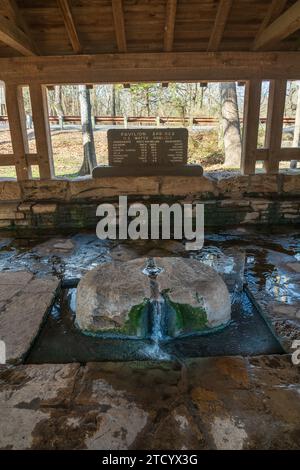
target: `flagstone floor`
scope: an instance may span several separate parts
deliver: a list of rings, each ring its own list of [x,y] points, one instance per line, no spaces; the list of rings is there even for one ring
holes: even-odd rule
[[[186,252],[180,242],[103,243],[90,233],[57,236],[46,240],[20,239],[7,235],[0,236],[0,340],[6,338],[9,363],[0,367],[0,449],[300,449],[300,366],[292,363],[293,342],[300,339],[300,237],[297,231],[266,233],[238,229],[216,234],[207,234],[204,249],[200,252]],[[234,289],[246,280],[256,302],[262,307],[287,353],[282,355],[239,357],[220,357],[188,359],[169,362],[104,362],[81,364],[26,364],[26,355],[45,318],[61,282],[67,283],[98,264],[115,259],[123,261],[140,256],[191,256],[213,266]]]

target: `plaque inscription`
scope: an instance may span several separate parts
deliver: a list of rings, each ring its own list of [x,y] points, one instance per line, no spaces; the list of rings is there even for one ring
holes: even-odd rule
[[[170,166],[187,165],[188,131],[183,128],[144,129],[110,129],[107,134],[108,142],[108,153],[109,165],[114,166]]]

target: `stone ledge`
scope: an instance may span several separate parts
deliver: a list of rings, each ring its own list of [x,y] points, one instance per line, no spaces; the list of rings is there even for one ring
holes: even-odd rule
[[[0,180],[0,201],[12,202],[17,201],[26,203],[43,201],[56,202],[95,201],[106,197],[109,198],[120,195],[159,196],[188,196],[192,194],[203,195],[204,200],[209,195],[222,198],[230,198],[237,199],[245,195],[262,196],[278,194],[300,195],[300,175],[290,175],[282,174],[274,175],[258,174],[246,176],[235,173],[221,172],[215,173],[208,173],[200,177],[165,176],[147,177],[110,177],[98,179],[84,178],[73,180],[62,179],[46,180],[30,180],[19,183],[15,181]]]

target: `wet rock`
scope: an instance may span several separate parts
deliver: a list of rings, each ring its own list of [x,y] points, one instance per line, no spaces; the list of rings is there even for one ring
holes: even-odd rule
[[[51,420],[51,414],[50,410],[59,407],[66,409],[70,402],[77,372],[79,367],[77,364],[61,365],[47,365],[36,366],[20,366],[0,369],[0,407],[1,411],[0,434],[0,449],[25,449],[34,448],[36,443],[35,429],[42,425],[45,427],[45,423],[53,424]],[[37,438],[41,439],[42,435]]]
[[[117,245],[117,246],[113,248],[110,252],[110,254],[113,260],[124,261],[128,261],[139,257],[137,251],[132,248],[125,245]]]
[[[159,275],[158,280],[160,291],[166,291],[169,299],[176,304],[187,305],[196,308],[204,308],[206,314],[208,327],[214,327],[222,324],[226,324],[230,319],[231,311],[231,305],[230,298],[227,287],[222,279],[214,269],[195,260],[179,258],[155,258],[156,264],[165,270]]]
[[[221,249],[215,246],[206,245],[199,253],[192,255],[192,257],[213,268],[220,274],[230,291],[236,290],[241,291],[243,287],[244,281],[245,259],[245,252],[237,247],[226,249]]]
[[[49,255],[54,256],[52,255],[57,255],[68,254],[72,253],[76,245],[73,240],[69,239],[61,238],[53,238],[36,246],[32,251],[42,256]]]
[[[120,328],[124,326],[129,317],[130,310],[135,307],[143,303],[145,299],[150,299],[150,287],[148,279],[142,272],[145,265],[145,258],[125,262],[115,261],[97,267],[85,274],[78,285],[77,296],[76,322],[80,329],[84,330],[93,331]]]
[[[134,309],[142,307],[151,296],[150,280],[143,272],[147,262],[147,257],[125,262],[113,262],[96,268],[84,276],[78,285],[76,317],[76,322],[80,329],[88,331],[97,331],[124,328],[129,321],[137,321],[137,313],[133,313]],[[182,324],[183,331],[188,332],[187,317],[193,316],[192,322],[198,325],[197,328],[212,327],[227,323],[230,319],[231,307],[229,294],[226,286],[221,278],[213,269],[194,260],[177,258],[161,258],[155,258],[155,263],[164,269],[158,278],[158,288],[161,293],[165,292]],[[181,312],[183,307],[187,311]]]
[[[39,331],[45,317],[54,300],[57,289],[59,285],[59,281],[51,275],[40,279],[27,272],[5,272],[0,274],[0,338],[6,343],[6,361],[11,363],[20,362],[26,354]]]
[[[291,269],[297,273],[299,273],[300,275],[300,262],[295,262],[291,263],[287,263],[287,266]]]
[[[298,449],[300,445],[299,428],[299,367],[293,366],[288,354],[245,358],[233,357],[190,359],[183,364],[154,362],[90,363],[81,367],[77,364],[60,365],[54,364],[0,367],[0,449],[7,449],[158,449]]]

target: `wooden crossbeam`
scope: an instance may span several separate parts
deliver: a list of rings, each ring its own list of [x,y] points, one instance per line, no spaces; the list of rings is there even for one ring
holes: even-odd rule
[[[226,24],[232,6],[233,0],[220,0],[218,7],[216,16],[212,31],[211,33],[207,50],[210,51],[217,51],[219,48],[225,28]]]
[[[114,23],[115,32],[118,50],[119,52],[124,53],[127,51],[127,45],[125,29],[125,25],[123,8],[123,4],[122,0],[112,0],[112,7]]]
[[[173,50],[174,35],[176,16],[177,4],[177,0],[167,0],[166,7],[166,15],[164,33],[164,51],[169,52]]]
[[[253,49],[255,50],[259,50],[276,45],[278,43],[292,34],[300,28],[300,0],[299,0],[268,26],[262,31],[260,35],[256,38]]]
[[[23,55],[28,56],[32,56],[37,55],[37,51],[35,46],[30,37],[23,31],[11,20],[1,15],[0,20],[0,41],[11,47],[19,52]]]
[[[156,82],[199,81],[200,74],[202,82],[221,81],[241,81],[253,79],[282,79],[299,80],[300,70],[299,52],[292,51],[278,52],[220,52],[211,52],[129,53],[113,54],[23,57],[6,58],[0,59],[0,80],[22,84],[27,83],[41,83],[47,85],[55,84],[88,83],[121,83]]]
[[[69,1],[67,0],[57,0],[58,5],[61,11],[66,30],[73,49],[76,54],[77,52],[77,54],[82,52],[82,48],[77,32],[72,12],[70,6]]]

